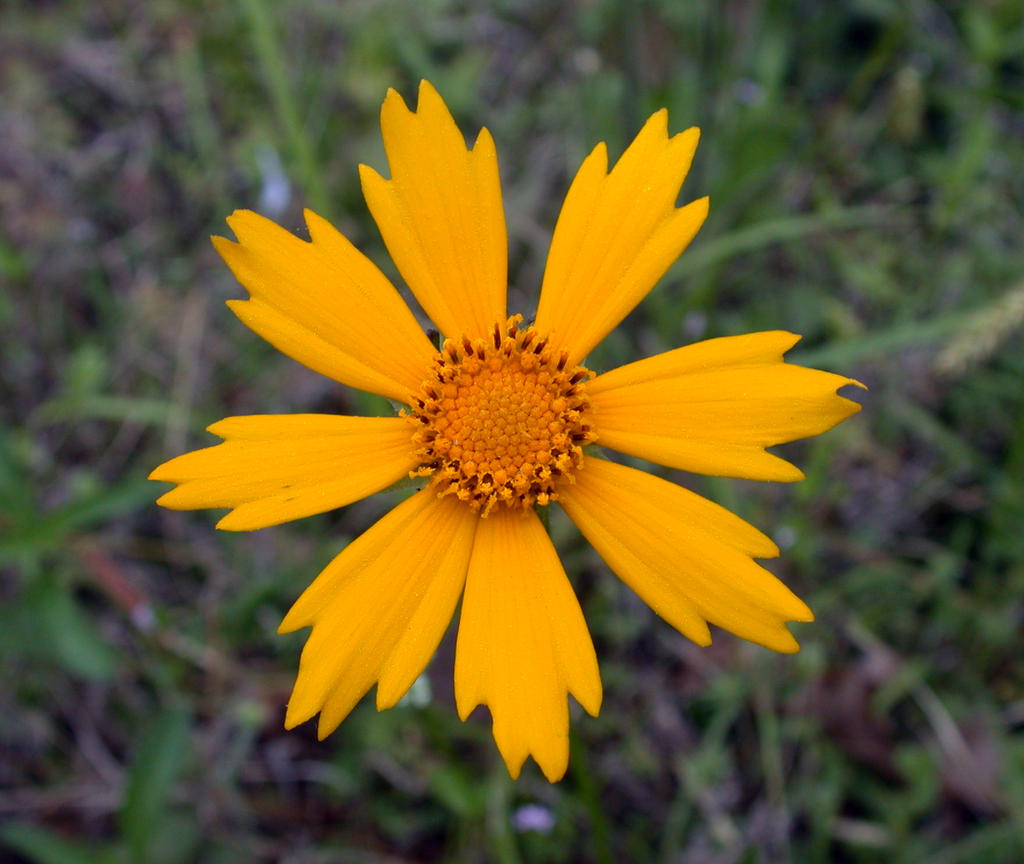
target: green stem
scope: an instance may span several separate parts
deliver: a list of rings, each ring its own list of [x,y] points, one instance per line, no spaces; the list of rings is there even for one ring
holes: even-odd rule
[[[252,45],[263,77],[270,94],[275,112],[284,132],[288,151],[298,170],[301,185],[305,196],[315,210],[326,218],[330,215],[322,186],[319,181],[319,174],[314,152],[306,135],[303,130],[297,105],[290,87],[280,44],[269,10],[263,0],[239,0],[242,10],[249,22]]]
[[[595,860],[601,864],[614,864],[615,859],[611,847],[611,830],[609,821],[604,811],[593,775],[590,771],[586,756],[575,732],[570,729],[570,768],[572,776],[576,783],[590,819],[592,830],[591,835]]]

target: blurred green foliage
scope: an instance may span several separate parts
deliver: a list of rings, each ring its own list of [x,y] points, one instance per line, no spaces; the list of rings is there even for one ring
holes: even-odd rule
[[[1015,2],[769,2],[430,0],[37,3],[10,1],[0,8],[0,661],[0,845],[4,860],[51,864],[416,861],[986,862],[1024,860],[1024,534],[1024,301],[1024,3]],[[242,537],[212,531],[214,515],[158,512],[146,472],[165,458],[211,441],[201,428],[226,414],[388,410],[379,400],[341,390],[263,345],[221,306],[241,292],[206,240],[234,207],[253,207],[298,230],[307,204],[330,218],[394,277],[359,192],[356,163],[384,164],[376,113],[389,85],[411,99],[422,76],[438,86],[469,135],[486,123],[498,141],[511,241],[511,308],[532,311],[554,220],[575,167],[599,139],[618,154],[648,114],[667,105],[673,130],[699,124],[704,136],[684,197],[712,196],[712,218],[669,275],[591,360],[598,369],[703,337],[781,327],[805,336],[792,359],[856,376],[870,385],[863,414],[821,439],[787,448],[808,476],[791,487],[674,476],[768,530],[785,550],[772,569],[810,601],[819,621],[798,627],[803,653],[780,658],[721,633],[710,650],[689,645],[611,576],[557,510],[550,523],[594,634],[607,693],[600,718],[576,718],[570,776],[552,788],[531,765],[511,783],[492,744],[485,711],[460,724],[451,700],[451,634],[414,699],[383,715],[364,703],[327,741],[280,727],[302,637],[274,635],[283,610],[340,547],[392,504],[385,496],[324,516]]]

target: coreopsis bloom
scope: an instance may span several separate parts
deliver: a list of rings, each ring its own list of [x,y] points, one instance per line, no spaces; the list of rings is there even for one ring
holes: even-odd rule
[[[614,572],[669,623],[700,646],[711,643],[710,623],[779,652],[799,650],[785,622],[813,620],[808,607],[754,559],[778,555],[776,543],[734,514],[672,482],[585,451],[592,444],[684,471],[762,480],[798,481],[801,471],[765,448],[823,432],[860,409],[835,391],[853,380],[783,362],[798,337],[782,330],[710,339],[595,375],[582,364],[592,348],[640,302],[696,234],[709,209],[706,197],[678,209],[675,202],[698,143],[697,128],[669,137],[664,109],[651,117],[610,172],[603,142],[585,159],[568,192],[556,225],[533,324],[506,310],[507,241],[495,145],[484,128],[470,150],[436,89],[423,81],[415,113],[391,90],[380,115],[391,179],[360,165],[364,196],[396,266],[444,340],[438,351],[388,279],[340,233],[313,212],[305,212],[309,242],[249,211],[237,211],[227,220],[238,242],[214,236],[213,243],[251,297],[228,304],[243,322],[287,355],[342,384],[383,395],[406,406],[397,416],[379,418],[304,414],[230,417],[209,427],[224,443],[171,459],[150,476],[179,485],[158,500],[170,509],[229,507],[218,528],[247,531],[342,507],[413,475],[423,486],[346,547],[309,586],[284,618],[280,633],[311,627],[285,720],[289,729],[319,713],[319,736],[330,734],[375,683],[377,708],[393,707],[425,669],[462,598],[455,661],[455,697],[460,718],[482,703],[491,711],[495,740],[513,778],[530,754],[552,782],[565,774],[568,757],[568,693],[595,716],[603,699],[596,655],[579,604],[537,511],[557,501]]]

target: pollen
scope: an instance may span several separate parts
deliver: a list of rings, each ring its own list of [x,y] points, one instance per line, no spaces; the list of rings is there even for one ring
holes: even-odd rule
[[[592,373],[582,366],[568,366],[568,352],[555,352],[533,327],[520,329],[521,315],[510,317],[503,327],[497,323],[488,339],[447,339],[434,362],[431,376],[412,400],[412,412],[407,415],[416,428],[412,438],[422,463],[412,476],[430,476],[440,496],[454,495],[485,517],[499,504],[523,510],[557,500],[559,485],[573,482],[574,472],[583,466],[583,447],[597,438],[588,424],[585,382]]]

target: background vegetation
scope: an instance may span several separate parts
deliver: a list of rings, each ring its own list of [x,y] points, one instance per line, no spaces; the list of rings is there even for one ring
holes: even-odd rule
[[[1018,862],[1024,859],[1024,484],[1024,6],[1019,2],[569,0],[278,2],[6,2],[0,9],[0,727],[0,859],[44,864],[418,861],[501,862]],[[649,113],[667,105],[673,130],[700,124],[705,135],[684,197],[712,196],[712,217],[689,251],[594,360],[598,369],[703,337],[782,327],[805,335],[793,357],[867,382],[864,413],[818,441],[784,448],[809,474],[796,486],[675,478],[742,513],[785,547],[772,569],[812,603],[819,621],[798,627],[803,653],[784,658],[720,633],[709,650],[690,645],[622,587],[561,518],[551,524],[596,640],[607,695],[600,719],[576,718],[570,776],[550,787],[532,764],[511,783],[491,742],[486,711],[461,724],[453,711],[451,633],[412,699],[383,715],[364,702],[331,738],[318,744],[311,724],[287,734],[281,723],[303,635],[275,636],[281,615],[329,558],[395,501],[384,496],[320,517],[243,536],[213,531],[215,515],[160,512],[146,472],[163,459],[211,441],[203,426],[228,414],[381,409],[277,354],[237,322],[222,303],[243,293],[207,242],[233,208],[252,207],[299,231],[304,204],[331,218],[384,268],[391,268],[359,193],[356,163],[384,166],[376,114],[388,85],[412,99],[421,76],[437,84],[468,133],[486,123],[498,141],[511,236],[513,309],[531,310],[560,199],[583,155],[601,139],[617,154]]]

